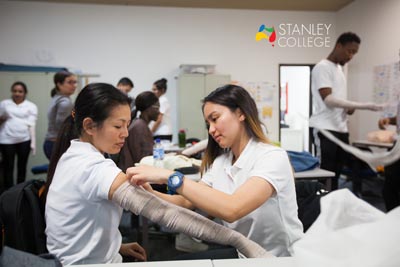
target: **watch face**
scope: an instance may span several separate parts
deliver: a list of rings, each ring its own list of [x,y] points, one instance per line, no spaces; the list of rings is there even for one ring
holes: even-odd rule
[[[178,185],[180,181],[179,177],[175,175],[175,177],[174,175],[171,179],[172,184],[174,185]]]

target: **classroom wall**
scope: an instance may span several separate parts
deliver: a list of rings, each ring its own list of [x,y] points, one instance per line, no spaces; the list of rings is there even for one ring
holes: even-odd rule
[[[380,1],[368,0],[357,0],[341,10],[337,14],[337,34],[350,30],[355,32],[361,37],[361,45],[358,53],[349,64],[348,69],[348,95],[349,99],[360,101],[373,101],[373,67],[377,65],[393,63],[399,61],[400,45],[400,37],[399,33],[400,19],[400,1],[396,0],[384,0]],[[381,112],[361,111],[357,111],[350,119],[350,127],[351,139],[365,139],[368,132],[378,130],[377,122],[382,113]]]
[[[176,77],[179,73],[179,64],[216,64],[217,73],[230,74],[233,80],[246,81],[270,81],[278,86],[278,63],[315,63],[328,55],[332,47],[310,48],[292,48],[272,47],[267,41],[255,42],[255,34],[262,23],[270,26],[282,23],[313,24],[332,24],[329,34],[333,42],[336,38],[336,12],[306,12],[206,9],[147,7],[77,4],[63,4],[40,2],[19,2],[1,1],[0,6],[0,62],[15,64],[63,66],[83,72],[101,74],[100,78],[91,79],[91,81],[101,81],[115,84],[121,76],[131,77],[135,84],[134,96],[145,90],[150,90],[153,82],[163,76],[169,80],[168,96],[176,114]],[[173,116],[173,124],[176,125],[177,116]],[[41,88],[41,90],[50,90],[50,88]]]

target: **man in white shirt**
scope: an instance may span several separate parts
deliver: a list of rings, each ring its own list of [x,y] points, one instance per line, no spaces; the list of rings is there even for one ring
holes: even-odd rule
[[[343,71],[343,67],[358,51],[361,40],[357,35],[351,32],[347,32],[340,35],[333,50],[326,59],[321,60],[312,70],[312,82],[311,86],[313,101],[313,113],[310,119],[310,127],[314,128],[314,133],[315,143],[317,147],[317,153],[320,158],[320,162],[321,168],[336,172],[335,179],[332,180],[332,189],[338,189],[338,179],[344,162],[347,161],[348,154],[337,145],[318,132],[318,129],[328,130],[339,139],[348,144],[349,142],[349,136],[347,124],[348,120],[347,116],[353,114],[356,109],[364,109],[376,111],[383,108],[375,103],[362,103],[350,101],[346,99],[346,79]]]

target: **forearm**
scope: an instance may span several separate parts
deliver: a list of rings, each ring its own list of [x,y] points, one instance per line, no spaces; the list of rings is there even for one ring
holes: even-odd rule
[[[156,197],[143,189],[131,186],[128,182],[124,182],[113,194],[111,200],[125,209],[132,211],[136,214],[140,214],[155,222],[162,224],[173,230],[181,232],[200,239],[225,245],[230,245],[236,248],[247,257],[269,257],[273,256],[256,243],[246,238],[239,233],[215,223],[200,215],[189,210],[171,204]]]
[[[352,109],[365,109],[377,111],[377,110],[381,110],[383,108],[381,106],[373,103],[367,102],[368,103],[356,102],[347,100],[334,97],[331,93],[329,95],[325,97],[324,101],[327,106],[331,108],[342,108],[351,110]]]
[[[182,196],[178,195],[171,195],[162,193],[157,191],[153,191],[152,193],[158,197],[162,199],[178,206],[183,207],[189,209],[193,209],[195,208],[193,204],[188,200]]]
[[[157,119],[153,125],[151,130],[153,134],[155,131],[156,131],[161,123],[162,119],[162,114],[160,114]]]

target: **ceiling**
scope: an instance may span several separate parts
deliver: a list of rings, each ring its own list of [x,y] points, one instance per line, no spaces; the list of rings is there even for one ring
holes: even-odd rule
[[[304,11],[330,11],[334,12],[339,10],[355,0],[18,0],[22,1],[51,2],[64,3],[73,3],[96,4],[123,5],[151,6],[174,7],[205,8],[243,9],[268,10],[281,10]]]

